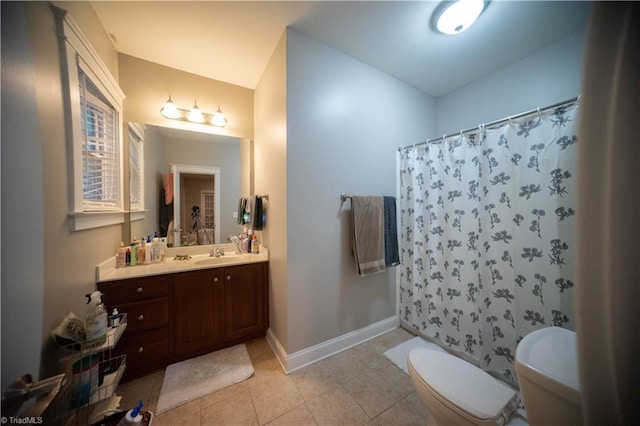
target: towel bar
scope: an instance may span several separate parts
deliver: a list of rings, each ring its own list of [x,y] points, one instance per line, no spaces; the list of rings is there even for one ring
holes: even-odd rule
[[[351,195],[345,194],[347,193],[342,193],[340,196],[342,202],[346,201],[346,200],[351,198]]]

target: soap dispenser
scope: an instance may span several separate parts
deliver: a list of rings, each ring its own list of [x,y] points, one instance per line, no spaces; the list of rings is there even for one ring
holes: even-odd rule
[[[107,315],[105,307],[101,300],[102,293],[99,291],[95,291],[85,296],[88,298],[85,324],[86,338],[85,344],[89,347],[102,345],[106,341],[107,335]]]

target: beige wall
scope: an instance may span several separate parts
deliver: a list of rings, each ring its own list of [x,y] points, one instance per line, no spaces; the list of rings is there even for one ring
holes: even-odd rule
[[[102,26],[93,9],[87,1],[53,1],[54,5],[67,11],[82,31],[116,80],[118,80],[118,57],[111,39]],[[45,6],[47,2],[42,2]]]
[[[287,235],[287,140],[286,129],[287,125],[286,110],[286,35],[283,34],[255,90],[255,120],[254,167],[255,191],[259,194],[269,193],[267,224],[262,232],[263,243],[269,248],[270,262],[269,268],[270,288],[270,328],[282,346],[287,350],[288,344],[288,290]]]
[[[69,185],[64,113],[62,98],[62,82],[54,16],[48,2],[21,3],[26,13],[31,51],[24,54],[30,56],[32,67],[28,72],[33,72],[39,141],[42,152],[43,212],[44,281],[42,287],[43,305],[32,308],[37,312],[25,309],[24,316],[42,314],[42,327],[40,333],[42,351],[40,375],[48,376],[61,368],[51,341],[51,331],[69,311],[81,317],[85,315],[85,294],[95,289],[95,265],[112,256],[120,242],[122,227],[118,225],[83,231],[71,232],[68,226],[67,210]],[[67,7],[73,11],[72,18],[85,33],[100,56],[117,76],[117,55],[111,43],[105,41],[106,35],[88,3],[57,3],[62,7]],[[28,252],[7,253],[3,250],[3,265],[10,264],[18,268],[35,268]],[[10,345],[20,355],[20,342],[7,342],[3,336],[3,346]],[[7,283],[3,281],[3,302],[5,285],[25,285],[20,282]],[[10,128],[19,124],[3,122],[2,129],[4,134],[6,125]],[[16,207],[3,205],[3,210]],[[39,371],[32,371],[36,376]]]
[[[181,71],[123,54],[119,54],[120,87],[126,95],[124,103],[124,122],[132,121],[168,127],[243,138],[253,139],[253,90]],[[170,95],[177,107],[188,109],[192,107],[195,100],[202,111],[208,113],[216,112],[219,104],[229,123],[223,128],[166,119],[160,114],[160,110]]]
[[[2,232],[1,287],[2,393],[18,375],[30,372],[36,375],[40,368],[40,359],[43,311],[44,263],[44,226],[42,217],[43,203],[42,149],[38,122],[34,123],[33,117],[38,114],[35,84],[35,74],[24,9],[20,3],[3,2],[1,6],[2,56],[1,100],[2,104],[1,125],[2,154],[1,159]],[[30,315],[24,315],[26,309]]]
[[[7,211],[28,219],[20,210],[25,209],[35,213],[41,226],[31,226],[33,230],[41,229],[39,236],[31,238],[28,232],[18,233],[10,243],[3,232],[3,305],[20,306],[20,311],[42,325],[29,330],[20,321],[13,326],[19,333],[3,334],[2,348],[10,348],[14,357],[3,357],[3,378],[29,372],[37,376],[47,377],[61,369],[51,341],[50,332],[69,311],[84,318],[85,294],[95,289],[95,266],[114,254],[123,236],[123,225],[117,225],[76,232],[69,231],[67,215],[68,199],[67,150],[65,136],[62,80],[54,15],[48,2],[22,2],[10,6],[24,13],[25,19],[10,27],[3,25],[3,48],[7,38],[20,37],[20,74],[5,75],[3,50],[3,86],[14,87],[26,96],[24,105],[33,105],[33,114],[20,116],[10,122],[3,119],[2,128],[3,140],[7,143],[4,135],[25,134],[23,118],[28,120],[37,136],[29,139],[42,157],[41,171],[38,167],[28,167],[9,177],[4,177],[2,181],[38,179],[42,184],[38,203],[29,203],[29,198],[22,197],[23,206],[11,206],[3,203],[3,217],[12,217]],[[158,112],[170,92],[178,105],[188,107],[195,98],[203,110],[209,112],[219,104],[229,119],[230,125],[219,133],[249,139],[253,138],[253,90],[174,71],[123,55],[123,65],[119,66],[119,56],[88,2],[55,2],[57,6],[67,10],[119,83],[127,96],[125,100],[125,120],[168,125]],[[10,311],[3,309],[3,327],[13,324],[5,318],[5,313]],[[27,152],[29,147],[18,147],[16,155]],[[26,283],[23,272],[32,271]],[[14,291],[8,286],[21,286],[20,291]],[[5,34],[4,28],[15,30],[12,34]],[[3,191],[3,201],[10,194]],[[14,227],[31,225],[14,223]],[[41,252],[42,262],[36,262]],[[17,115],[26,113],[15,109]],[[32,339],[23,339],[28,334]]]

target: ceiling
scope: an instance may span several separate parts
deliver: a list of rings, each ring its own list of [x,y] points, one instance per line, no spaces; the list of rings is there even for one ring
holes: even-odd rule
[[[91,3],[105,29],[111,36],[118,52],[202,76],[253,89],[257,84],[284,30],[288,26],[401,80],[434,97],[439,97],[564,39],[586,28],[590,4],[584,1],[493,1],[489,2],[476,24],[461,34],[452,37],[436,33],[429,26],[430,17],[439,3],[435,1],[210,1],[95,1]]]

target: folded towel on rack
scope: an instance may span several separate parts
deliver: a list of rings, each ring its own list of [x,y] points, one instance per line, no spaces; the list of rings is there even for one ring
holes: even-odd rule
[[[384,201],[382,196],[351,196],[352,214],[352,225],[353,231],[352,244],[356,262],[357,270],[360,276],[364,276],[380,272],[386,270],[385,262],[384,229]]]
[[[383,196],[384,204],[384,238],[385,260],[385,266],[389,267],[400,265],[399,256],[397,227],[396,210],[396,201],[395,197],[389,196]]]

